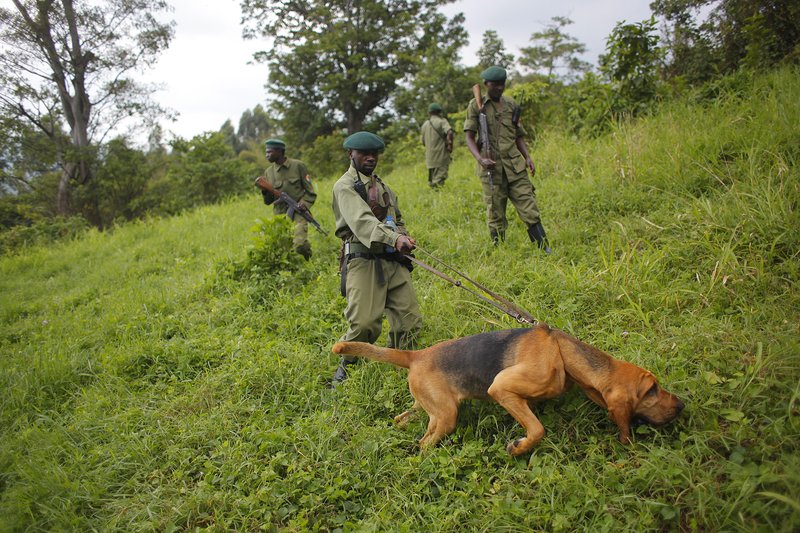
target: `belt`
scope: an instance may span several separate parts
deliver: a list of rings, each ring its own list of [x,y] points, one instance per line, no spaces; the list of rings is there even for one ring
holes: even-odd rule
[[[360,258],[370,260],[381,259],[391,261],[406,262],[407,260],[401,253],[372,253],[369,248],[357,241],[351,242],[346,242],[340,274],[340,291],[343,297],[346,297],[346,286],[347,266],[350,259]],[[378,285],[385,285],[386,281],[381,261],[375,263]],[[409,265],[403,265],[410,269]]]
[[[369,247],[356,240],[344,242],[345,246],[345,254],[356,253],[369,254],[373,251]]]

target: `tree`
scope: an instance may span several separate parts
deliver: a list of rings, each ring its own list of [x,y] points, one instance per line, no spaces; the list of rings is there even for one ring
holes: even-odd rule
[[[415,128],[413,118],[419,125],[428,117],[428,104],[436,102],[443,106],[445,113],[455,112],[463,108],[464,102],[468,100],[469,88],[474,81],[474,77],[468,68],[461,64],[459,51],[468,43],[467,31],[462,27],[463,15],[459,14],[451,21],[456,28],[449,40],[437,43],[422,54],[419,68],[408,85],[400,88],[395,92],[394,107],[399,116],[404,117],[403,124],[395,124],[395,129],[408,128]]]
[[[269,90],[275,97],[273,107],[278,113],[288,141],[294,144],[309,144],[316,136],[331,133],[343,125],[349,133],[361,129],[368,118],[385,107],[401,81],[415,74],[419,68],[421,54],[435,43],[449,40],[450,33],[456,30],[437,9],[453,0],[308,0],[241,0],[245,36],[252,38],[262,36],[272,40],[270,49],[256,54],[256,59],[269,64]]]
[[[171,142],[172,152],[166,179],[171,182],[173,194],[181,198],[174,200],[175,204],[189,207],[217,202],[227,197],[234,196],[252,190],[252,178],[260,171],[257,167],[237,157],[233,149],[226,141],[223,133],[219,132],[214,133],[208,132],[187,140],[178,138]]]
[[[142,196],[153,173],[152,164],[148,160],[147,155],[129,146],[129,142],[123,138],[115,138],[102,146],[98,153],[97,167],[92,181],[77,190],[73,202],[82,204],[81,211],[89,222],[99,228],[109,227],[118,219],[131,220],[143,214],[136,211],[137,199]]]
[[[624,21],[617,23],[607,40],[606,54],[600,56],[600,70],[612,81],[618,101],[617,106],[620,110],[635,111],[637,107],[651,100],[656,95],[657,70],[661,52],[658,46],[659,39],[655,32],[655,18],[630,25]]]
[[[27,123],[10,118],[0,116],[0,197],[8,194],[15,195],[31,192],[36,186],[35,178],[45,173],[57,171],[58,165],[52,143],[43,133]]]
[[[670,77],[683,76],[690,82],[702,82],[717,73],[728,73],[741,67],[756,68],[773,66],[788,57],[796,60],[800,53],[800,4],[795,0],[655,0],[650,4],[654,14],[665,19],[665,31],[669,54],[667,72]]]
[[[482,44],[478,51],[478,55],[479,61],[478,66],[480,70],[496,65],[509,70],[513,67],[514,62],[514,58],[513,54],[507,53],[502,39],[500,38],[495,30],[488,30],[484,32],[482,39]]]
[[[543,31],[533,33],[529,39],[535,46],[522,48],[519,64],[532,71],[539,71],[543,70],[548,81],[553,82],[556,77],[556,71],[565,70],[564,78],[574,79],[578,73],[585,72],[590,69],[590,64],[577,56],[586,52],[586,46],[573,37],[563,32],[563,28],[574,22],[566,17],[554,16]]]
[[[28,122],[47,136],[55,147],[61,169],[56,210],[61,214],[69,214],[70,187],[87,183],[92,179],[96,148],[109,133],[118,129],[127,118],[150,119],[164,111],[148,99],[154,88],[140,84],[133,77],[137,70],[151,65],[173,37],[173,23],[160,23],[153,14],[168,8],[166,0],[115,0],[101,4],[88,0],[11,0],[15,8],[0,8],[0,113],[5,116]]]

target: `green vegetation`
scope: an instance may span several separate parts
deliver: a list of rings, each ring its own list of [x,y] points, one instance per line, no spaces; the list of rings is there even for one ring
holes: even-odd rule
[[[460,147],[445,189],[428,191],[421,151],[394,152],[394,169],[386,178],[398,192],[410,229],[422,247],[462,269],[540,318],[624,359],[650,369],[688,405],[682,417],[669,427],[638,429],[631,447],[620,446],[607,415],[577,390],[536,407],[548,434],[530,456],[514,460],[505,453],[506,442],[519,436],[521,428],[498,406],[483,401],[464,404],[456,433],[424,456],[414,445],[426,422],[424,415],[404,430],[390,426],[391,417],[411,404],[404,372],[382,364],[363,363],[339,390],[324,387],[337,364],[329,349],[345,328],[336,269],[337,241],[312,232],[314,256],[308,264],[285,252],[288,225],[270,217],[257,194],[165,218],[124,224],[107,233],[91,230],[70,241],[26,248],[0,260],[0,530],[301,530],[454,531],[474,530],[699,531],[791,531],[800,528],[800,320],[798,203],[800,199],[800,72],[787,69],[760,77],[737,76],[717,85],[716,99],[667,103],[659,114],[613,127],[609,135],[583,140],[548,129],[532,147],[538,171],[534,181],[555,253],[547,257],[533,247],[516,219],[503,247],[490,247],[471,157]],[[413,273],[425,318],[424,343],[517,325],[467,294],[419,270]],[[330,181],[320,181],[315,218],[331,229]]]

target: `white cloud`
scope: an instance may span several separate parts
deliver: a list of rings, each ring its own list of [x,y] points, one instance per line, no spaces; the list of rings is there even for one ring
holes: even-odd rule
[[[238,0],[171,0],[175,9],[173,16],[177,23],[175,38],[154,69],[145,75],[144,80],[166,84],[165,89],[154,96],[161,104],[178,111],[180,115],[176,123],[164,125],[167,129],[184,138],[190,138],[205,131],[216,131],[229,118],[236,126],[241,113],[266,100],[267,67],[262,64],[250,64],[253,53],[266,47],[265,40],[242,40],[240,21],[241,15]],[[585,44],[588,50],[584,59],[596,65],[599,54],[604,52],[606,38],[618,21],[638,22],[650,17],[649,0],[568,0],[558,3],[535,0],[459,0],[443,9],[446,14],[465,13],[470,45],[462,53],[464,64],[474,64],[484,31],[494,29],[503,40],[507,51],[517,56],[521,47],[529,46],[530,35],[544,27],[553,16],[566,16],[575,22],[563,30]]]
[[[242,112],[264,102],[266,92],[264,88],[268,72],[264,64],[251,64],[253,53],[264,48],[264,42],[242,40],[239,22],[241,13],[237,1],[198,2],[190,0],[171,0],[175,10],[172,17],[177,23],[175,36],[170,47],[161,57],[155,69],[146,72],[145,80],[162,84],[165,88],[154,96],[163,105],[177,111],[181,114],[175,123],[165,124],[167,129],[184,138],[188,138],[206,131],[216,131],[228,118],[236,125]]]

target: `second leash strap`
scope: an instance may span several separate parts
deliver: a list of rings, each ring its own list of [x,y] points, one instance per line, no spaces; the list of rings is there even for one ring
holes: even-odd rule
[[[475,281],[453,267],[417,246],[415,250],[420,251],[438,263],[450,270],[490,296],[489,298],[465,286],[459,281],[443,273],[431,266],[412,256],[408,255],[409,259],[416,264],[456,286],[464,289],[506,313],[522,323],[527,323],[533,325],[539,323],[533,316],[501,296]]]

